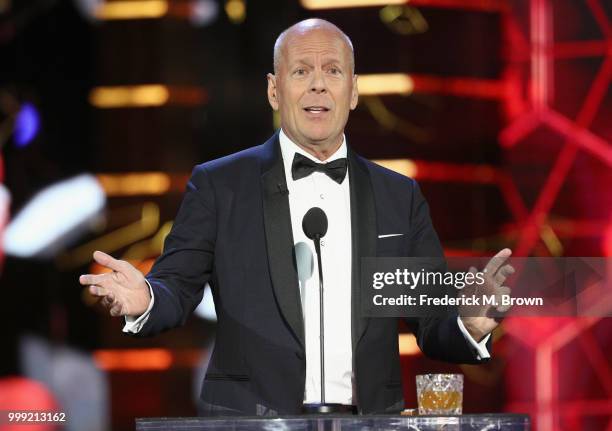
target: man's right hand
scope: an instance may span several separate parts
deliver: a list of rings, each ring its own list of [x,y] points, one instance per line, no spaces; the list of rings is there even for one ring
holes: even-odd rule
[[[142,273],[126,261],[118,260],[107,254],[96,250],[92,256],[97,263],[112,270],[112,272],[101,274],[88,274],[80,276],[79,281],[82,285],[89,285],[89,292],[93,295],[101,298],[101,304],[110,311],[110,316],[126,316],[137,317],[143,314],[147,309],[151,300],[149,288]]]

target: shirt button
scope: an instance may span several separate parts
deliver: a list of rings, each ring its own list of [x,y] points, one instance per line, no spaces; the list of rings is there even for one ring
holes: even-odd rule
[[[320,199],[324,200],[322,199],[324,199],[324,194],[320,194]]]
[[[321,246],[322,246],[326,245],[325,244],[324,240],[321,240],[321,244],[320,242]]]

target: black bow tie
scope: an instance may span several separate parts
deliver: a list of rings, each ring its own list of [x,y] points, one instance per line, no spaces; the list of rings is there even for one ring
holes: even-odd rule
[[[317,163],[299,153],[295,153],[292,165],[292,176],[293,180],[298,180],[307,177],[315,171],[321,172],[325,174],[330,178],[339,184],[341,184],[346,176],[347,168],[347,159],[343,158],[337,159],[328,163]]]

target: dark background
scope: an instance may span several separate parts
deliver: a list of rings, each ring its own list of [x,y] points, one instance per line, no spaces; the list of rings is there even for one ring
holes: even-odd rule
[[[85,10],[96,2],[49,0],[0,0],[0,139],[4,184],[11,196],[10,218],[14,218],[35,194],[49,185],[84,172],[92,175],[161,172],[173,177],[172,187],[164,194],[108,195],[102,222],[80,231],[47,258],[5,256],[1,279],[3,346],[0,364],[0,400],[9,408],[15,377],[41,382],[70,418],[76,408],[61,400],[79,398],[79,387],[96,384],[74,377],[71,384],[57,385],[57,370],[34,376],[24,358],[23,339],[37,339],[59,366],[58,351],[68,349],[99,370],[106,385],[98,409],[109,419],[99,429],[132,430],[134,416],[194,416],[201,369],[214,334],[214,323],[194,316],[185,327],[144,341],[121,335],[121,323],[92,306],[77,281],[79,274],[98,270],[92,263],[73,260],[75,250],[138,220],[145,202],[159,209],[158,228],[175,216],[187,176],[194,165],[264,142],[276,128],[266,95],[266,74],[272,70],[272,47],[279,32],[299,20],[315,16],[335,22],[354,42],[357,74],[404,73],[415,76],[416,90],[410,95],[363,95],[345,130],[349,145],[370,159],[410,159],[418,169],[413,172],[430,204],[433,220],[448,255],[488,255],[508,245],[520,256],[612,256],[612,177],[610,57],[612,7],[605,0],[543,0],[416,2],[383,11],[383,7],[307,10],[297,1],[245,2],[245,15],[232,18],[227,1],[199,1],[200,6],[217,11],[207,23],[193,23],[187,2],[170,1],[171,11],[158,19],[99,20]],[[407,347],[402,356],[407,408],[416,406],[414,375],[422,372],[459,371],[466,376],[464,412],[530,412],[537,430],[603,429],[612,423],[611,327],[609,319],[512,319],[497,330],[493,361],[481,367],[459,367],[431,361]],[[89,99],[97,87],[159,84],[206,96],[197,103],[173,100],[161,106],[98,108]],[[16,111],[30,102],[40,114],[40,129],[25,147],[15,143]],[[106,252],[129,260],[145,271],[160,250],[134,252],[128,239]],[[561,330],[575,334],[560,345],[551,341]],[[447,84],[436,90],[418,83],[428,79]],[[548,23],[539,40],[534,22]],[[465,85],[460,95],[449,83],[459,80]],[[156,365],[156,353],[173,360]]]

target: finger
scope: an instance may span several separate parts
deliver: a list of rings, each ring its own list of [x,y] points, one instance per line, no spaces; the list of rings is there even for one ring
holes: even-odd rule
[[[93,285],[89,286],[89,291],[92,295],[100,297],[104,297],[108,295],[112,292],[109,288],[97,285]]]
[[[116,303],[110,308],[110,312],[111,316],[117,316],[121,315],[122,306],[118,303]]]
[[[515,269],[511,265],[507,264],[503,266],[502,266],[496,274],[494,279],[497,285],[502,285],[509,276],[515,273]]]
[[[472,296],[477,295],[479,288],[478,283],[471,282],[467,282],[467,279],[465,285],[465,286],[460,289],[460,295],[463,297]],[[468,270],[468,273],[475,275],[477,274],[477,270],[474,266],[470,266]]]
[[[487,273],[491,276],[494,276],[499,269],[510,256],[511,256],[512,252],[509,248],[505,248],[496,254],[487,264],[483,272]]]
[[[502,304],[496,308],[498,312],[502,313],[506,313],[511,307],[511,305],[510,304],[504,305]]]
[[[115,302],[115,296],[113,292],[109,292],[106,296],[104,296],[101,302],[106,308],[110,308]]]
[[[505,286],[501,286],[498,290],[497,294],[496,295],[498,303],[502,304],[502,305],[496,307],[497,311],[503,313],[507,312],[511,307],[511,305],[509,304],[503,305],[501,299],[502,296],[506,295],[510,296],[511,290],[509,287]]]
[[[93,255],[94,260],[101,265],[109,268],[115,271],[123,272],[125,269],[125,261],[118,260],[107,254],[103,252],[99,251],[95,251]]]
[[[113,305],[113,301],[110,297],[110,295],[106,296],[104,296],[100,302],[100,303],[103,307],[108,309]]]
[[[467,285],[473,290],[471,291],[475,292],[477,291],[479,287],[478,283],[471,283]],[[469,273],[473,274],[475,277],[478,272],[477,268],[473,266],[470,266],[468,272]]]
[[[80,284],[85,285],[99,285],[103,284],[107,279],[108,281],[108,274],[86,274],[80,276],[79,279]]]

